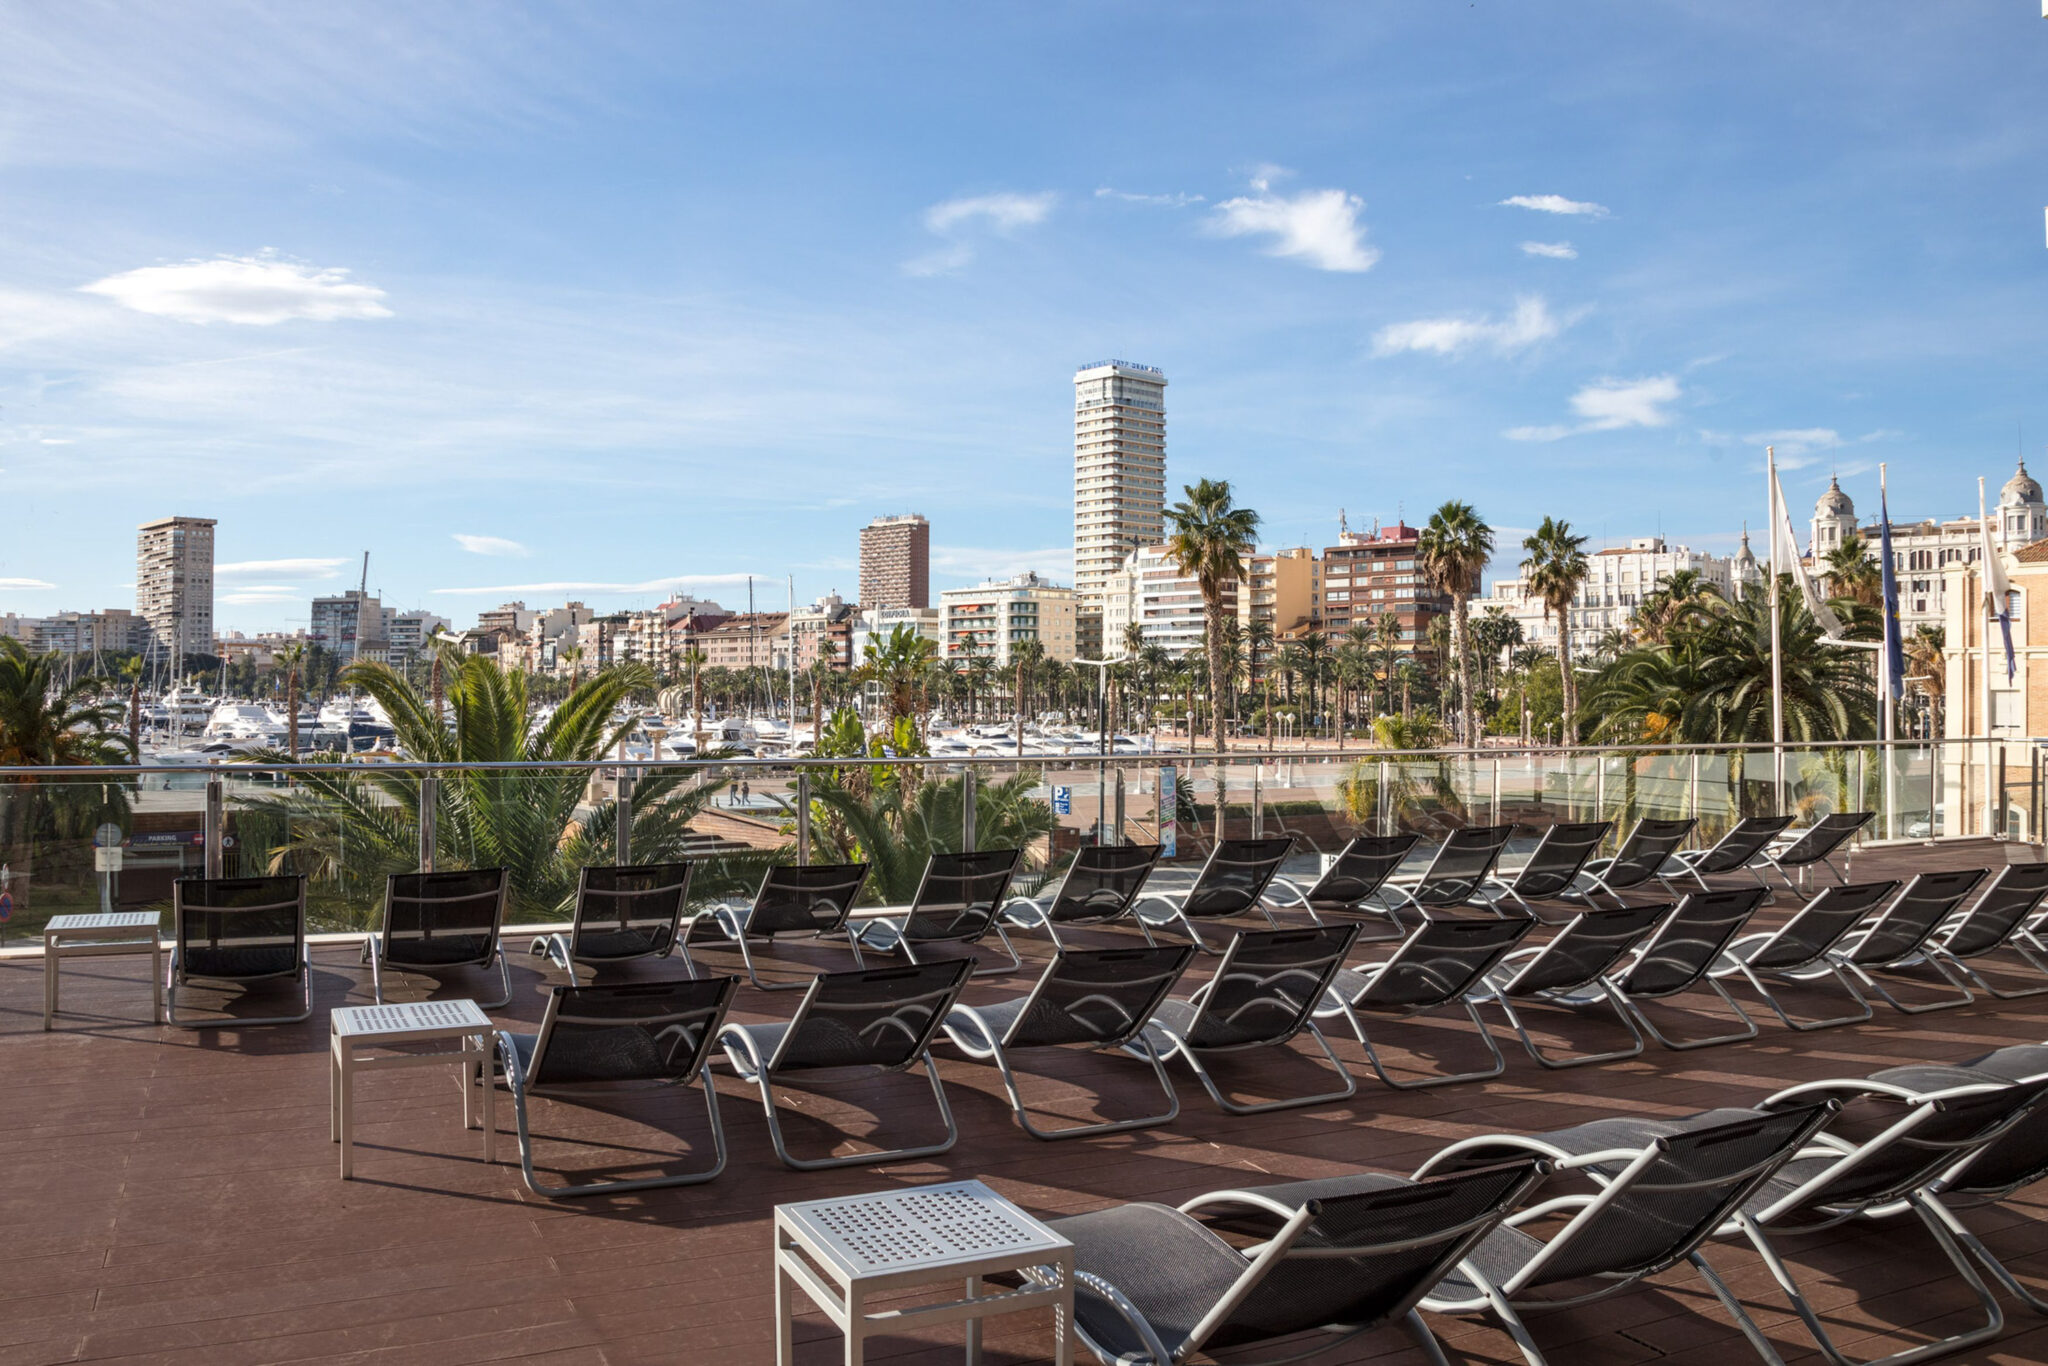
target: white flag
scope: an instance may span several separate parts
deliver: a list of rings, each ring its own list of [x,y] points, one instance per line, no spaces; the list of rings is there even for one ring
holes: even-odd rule
[[[1826,637],[1839,637],[1844,628],[1821,594],[1799,555],[1790,517],[1773,462],[1770,472],[1771,492],[1776,504],[1777,512],[1772,530],[1771,552],[1772,572],[1790,574],[1799,588],[1804,603]]]
[[[2000,624],[2009,685],[2016,675],[2016,658],[2011,635],[2010,594],[2009,579],[1991,532],[1991,518],[1982,516],[1980,523],[1983,596],[1983,609],[1987,622],[1994,619]]]

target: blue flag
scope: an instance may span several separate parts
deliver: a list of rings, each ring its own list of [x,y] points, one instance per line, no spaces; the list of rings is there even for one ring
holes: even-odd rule
[[[1880,561],[1881,565],[1884,664],[1889,696],[1895,700],[1902,696],[1904,672],[1903,646],[1899,616],[1898,587],[1887,507],[1881,494]]]

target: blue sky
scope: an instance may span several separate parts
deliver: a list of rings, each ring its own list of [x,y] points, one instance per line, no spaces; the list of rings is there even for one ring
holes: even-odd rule
[[[2048,27],[2032,2],[1249,5],[40,5],[0,2],[0,612],[130,605],[134,524],[171,512],[219,518],[220,626],[256,630],[303,623],[309,596],[351,583],[363,549],[387,602],[468,618],[503,598],[650,605],[675,586],[734,604],[744,575],[853,596],[856,529],[874,514],[918,510],[931,518],[938,586],[1026,568],[1069,573],[1072,369],[1112,355],[1169,371],[1169,478],[1229,478],[1277,545],[1331,543],[1341,506],[1356,526],[1467,497],[1511,541],[1548,514],[1604,540],[1653,533],[1722,551],[1762,515],[1761,446],[1775,438],[1801,514],[1834,468],[1867,511],[1884,460],[1900,515],[1956,515],[2047,437]]]

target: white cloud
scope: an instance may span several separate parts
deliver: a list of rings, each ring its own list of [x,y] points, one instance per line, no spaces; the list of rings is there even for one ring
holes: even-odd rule
[[[1585,386],[1572,396],[1571,407],[1582,420],[1574,425],[1555,424],[1510,428],[1502,435],[1511,440],[1548,442],[1587,432],[1668,425],[1672,419],[1667,407],[1681,398],[1682,390],[1674,376],[1662,375],[1636,380],[1599,379]]]
[[[1503,206],[1518,207],[1551,214],[1571,216],[1604,217],[1610,212],[1605,206],[1589,201],[1576,201],[1554,194],[1512,196],[1498,202]]]
[[[1813,462],[1811,457],[1818,452],[1840,448],[1846,443],[1836,429],[1816,428],[1782,429],[1745,435],[1741,439],[1743,444],[1755,447],[1775,447],[1780,468],[1797,469]]]
[[[1074,555],[1070,546],[1027,550],[934,545],[929,556],[932,572],[940,575],[973,579],[1004,578],[1033,571],[1058,581],[1071,582]]]
[[[341,567],[351,561],[338,557],[334,558],[300,558],[242,561],[215,565],[215,578],[270,577],[292,579],[322,580],[335,578]]]
[[[489,586],[436,588],[433,593],[445,595],[517,597],[524,595],[543,597],[576,593],[630,595],[670,592],[686,586],[705,587],[746,585],[750,578],[765,591],[771,592],[777,581],[773,576],[728,573],[712,575],[684,575],[652,579],[639,582],[565,581]]]
[[[1374,354],[1383,356],[1412,351],[1450,356],[1483,346],[1505,356],[1555,336],[1575,318],[1560,319],[1551,313],[1541,296],[1518,297],[1513,313],[1503,318],[1437,318],[1391,324],[1380,329],[1374,340]]]
[[[904,263],[903,270],[912,276],[931,276],[950,273],[963,267],[974,258],[974,247],[968,237],[981,230],[1005,237],[1042,223],[1049,217],[1057,201],[1057,193],[1048,191],[1030,194],[1001,193],[952,199],[929,207],[923,215],[926,228],[935,235],[948,240],[946,245]]]
[[[218,595],[218,601],[230,605],[257,605],[301,602],[306,596],[305,591],[286,585],[260,584],[240,587]]]
[[[1521,251],[1528,255],[1552,259],[1568,260],[1577,259],[1579,252],[1569,241],[1551,242],[1526,241],[1520,244]]]
[[[1107,187],[1100,187],[1093,192],[1097,198],[1108,198],[1131,203],[1179,208],[1207,201],[1204,195],[1181,192],[1169,194],[1159,193],[1153,194],[1122,191]]]
[[[189,261],[181,264],[145,267],[112,275],[82,287],[83,292],[104,296],[134,311],[200,324],[223,322],[250,325],[270,325],[296,319],[323,321],[392,317],[382,302],[386,292],[373,286],[350,282],[346,269],[313,267],[268,256]]]
[[[29,591],[55,589],[55,584],[35,578],[0,578],[0,590]]]
[[[530,553],[527,547],[517,541],[493,536],[453,533],[453,538],[463,550],[469,553],[486,556],[515,557],[527,557]]]
[[[1220,237],[1267,236],[1273,239],[1264,254],[1298,260],[1319,269],[1342,272],[1362,272],[1371,269],[1382,253],[1367,243],[1359,216],[1366,205],[1360,197],[1337,189],[1307,190],[1290,197],[1271,192],[1271,170],[1251,181],[1258,194],[1230,199],[1218,204],[1209,229]]]

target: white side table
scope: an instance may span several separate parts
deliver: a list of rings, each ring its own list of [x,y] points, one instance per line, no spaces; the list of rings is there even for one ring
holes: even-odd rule
[[[1055,1310],[1055,1363],[1072,1366],[1074,1251],[1071,1243],[979,1181],[970,1181],[777,1206],[774,1221],[778,1366],[789,1366],[793,1358],[793,1288],[802,1290],[845,1334],[848,1366],[863,1362],[865,1337],[903,1324],[966,1321],[966,1362],[979,1362],[982,1317],[1051,1305]],[[868,1314],[864,1302],[872,1295],[950,1280],[964,1281],[964,1297],[938,1304]],[[1057,1284],[1027,1283],[1020,1289],[984,1291],[983,1277],[1043,1265],[1057,1269]]]
[[[456,1064],[460,1073],[465,1128],[476,1127],[471,1098],[481,1080],[481,1117],[485,1163],[494,1163],[496,1133],[491,1065],[494,1054],[495,1027],[474,1000],[460,999],[336,1008],[331,1014],[331,1139],[340,1144],[340,1176],[345,1179],[352,1177],[353,1109],[353,1079],[356,1072],[414,1066]],[[364,1057],[356,1050],[455,1040],[458,1048]]]
[[[152,956],[153,1008],[152,1023],[162,1022],[164,978],[158,911],[140,911],[56,915],[43,928],[45,1004],[43,1030],[51,1030],[59,1001],[60,958],[81,957],[149,952]]]

